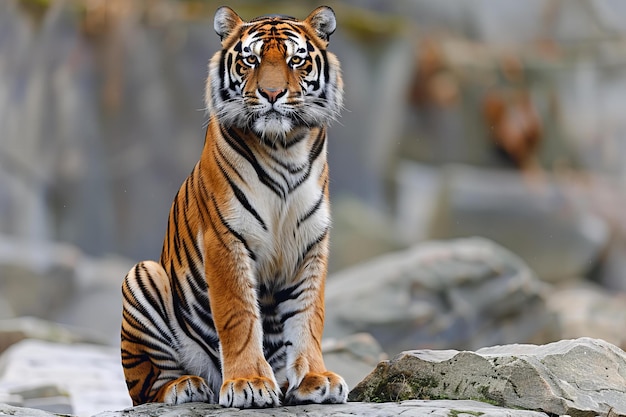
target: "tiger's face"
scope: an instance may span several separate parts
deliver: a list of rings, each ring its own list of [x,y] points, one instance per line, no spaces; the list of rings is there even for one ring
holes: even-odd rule
[[[221,7],[216,12],[214,26],[222,41],[222,50],[216,53],[210,61],[205,100],[210,114],[215,115],[223,125],[238,127],[251,130],[261,137],[275,140],[287,137],[299,127],[312,127],[326,125],[338,116],[342,106],[343,88],[339,63],[336,57],[326,49],[330,35],[334,32],[336,25],[334,12],[329,7],[321,6],[314,11],[303,21],[283,16],[270,16],[257,18],[245,23],[231,8]]]

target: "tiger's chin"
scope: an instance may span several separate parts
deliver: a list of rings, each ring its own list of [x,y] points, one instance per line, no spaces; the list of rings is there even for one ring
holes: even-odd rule
[[[277,113],[272,113],[270,114],[262,115],[255,119],[252,124],[252,130],[263,139],[274,140],[284,140],[296,126],[292,120],[284,116]]]

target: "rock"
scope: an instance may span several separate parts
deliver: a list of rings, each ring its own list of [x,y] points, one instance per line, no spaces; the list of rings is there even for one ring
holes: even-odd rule
[[[0,307],[0,320],[15,317],[31,316],[61,323],[79,329],[81,334],[91,334],[89,341],[105,341],[113,345],[118,345],[122,306],[121,289],[121,282],[133,263],[127,259],[112,255],[100,258],[90,257],[73,245],[54,242],[33,241],[0,234]]]
[[[55,385],[44,385],[33,387],[29,388],[15,388],[10,392],[15,406],[18,404],[28,408],[32,408],[49,412],[66,414],[72,412],[72,407],[71,400],[67,391]]]
[[[626,353],[613,345],[598,339],[581,338],[573,340],[565,340],[545,345],[512,345],[489,347],[473,352],[417,350],[404,352],[389,361],[380,363],[376,369],[350,393],[350,399],[356,401],[393,401],[420,398],[478,399],[505,407],[537,410],[552,414],[563,415],[590,416],[612,413],[626,416]]]
[[[370,334],[364,333],[360,333],[340,339],[327,339],[322,341],[322,347],[325,364],[327,368],[341,375],[346,381],[349,387],[353,387],[371,372],[372,368],[376,366],[381,360],[387,359],[387,355],[382,350],[381,346]]]
[[[493,240],[506,247],[526,261],[542,280],[553,282],[584,276],[597,264],[600,254],[608,246],[609,230],[607,224],[598,217],[583,209],[569,198],[564,184],[558,184],[547,179],[530,184],[518,172],[475,168],[457,165],[448,167],[442,180],[442,187],[428,239],[445,239],[469,236],[482,236]]]
[[[503,417],[507,416],[530,417],[548,416],[544,413],[521,410],[512,410],[474,401],[453,401],[449,400],[429,401],[414,400],[381,404],[369,403],[352,403],[333,405],[306,405],[250,410],[227,409],[219,406],[200,403],[193,403],[174,406],[166,406],[162,404],[148,404],[117,412],[104,412],[94,417],[138,417],[177,416],[182,415],[189,417],[269,416],[279,417],[298,416],[316,417],[337,416],[365,416],[370,417],[402,415],[404,417],[461,416],[466,415],[488,417]]]
[[[374,336],[386,352],[394,354],[403,350],[419,348],[441,348],[474,349],[495,344],[526,342],[542,343],[557,339],[556,319],[548,312],[544,297],[545,287],[519,258],[497,244],[481,238],[472,238],[419,244],[407,250],[386,255],[329,276],[326,292],[326,337],[340,337],[359,332],[368,332]]]
[[[601,201],[597,204],[609,209],[618,212],[613,219],[621,219],[617,221],[611,221],[613,235],[612,236],[611,244],[604,254],[600,267],[592,274],[591,279],[599,285],[612,291],[626,292],[626,260],[623,255],[626,253],[626,222],[621,220],[623,216],[620,209],[626,202],[626,196],[615,188],[609,191],[613,197],[613,201],[607,202],[607,199],[599,199],[592,195],[588,201]]]
[[[122,307],[121,284],[124,277],[134,263],[126,258],[113,256],[101,258],[94,258],[87,256],[83,256],[77,266],[76,279],[77,283],[76,296],[57,314],[53,317],[55,321],[80,329],[86,329],[98,335],[100,340],[105,340],[113,346],[119,346]]]
[[[12,311],[17,316],[31,315],[41,317],[49,317],[62,309],[75,294],[76,289],[75,280],[75,267],[81,255],[79,250],[71,245],[50,243],[21,239],[0,235],[0,292]]]
[[[397,195],[395,221],[395,234],[407,246],[426,240],[430,224],[435,214],[434,210],[441,185],[442,176],[441,169],[428,165],[404,160],[398,163],[396,174]]]
[[[10,346],[24,339],[36,339],[60,343],[104,343],[104,340],[94,334],[87,333],[82,329],[75,329],[56,323],[32,317],[22,317],[12,319],[0,320],[0,354]]]
[[[29,318],[0,322],[0,343],[4,341],[15,343],[0,358],[0,402],[58,412],[87,415],[106,410],[120,409],[132,405],[127,393],[120,360],[119,348],[92,345],[78,342],[89,341],[89,337],[60,325]],[[324,340],[322,349],[327,366],[345,377],[350,386],[354,386],[374,368],[379,361],[386,358],[379,345],[369,334],[357,334],[346,338]],[[27,336],[40,338],[44,340],[23,339]],[[3,327],[7,336],[3,337]]]
[[[132,405],[125,384],[120,359],[119,349],[115,348],[85,344],[63,344],[31,339],[27,339],[13,345],[0,356],[0,396],[11,396],[15,405],[30,406],[47,410],[80,415],[91,415],[103,410],[120,409]]]
[[[0,416],[8,416],[31,417],[58,417],[60,414],[53,414],[53,413],[37,409],[20,407],[12,406],[14,405],[4,404],[2,400],[3,396],[0,396]],[[65,413],[64,416],[68,416]]]
[[[337,271],[391,251],[397,250],[404,246],[398,241],[393,225],[385,215],[357,199],[343,197],[333,203],[333,227],[330,244],[329,272]]]
[[[626,311],[624,307],[626,303],[626,292],[610,292],[589,282],[579,282],[563,287],[555,288],[547,297],[549,308],[558,318],[560,333],[559,338],[576,338],[585,336],[602,339],[617,346],[626,351],[626,335],[616,330],[616,323],[626,323]]]

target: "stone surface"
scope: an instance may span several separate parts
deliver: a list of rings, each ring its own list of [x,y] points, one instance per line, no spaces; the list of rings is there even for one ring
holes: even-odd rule
[[[472,401],[425,401],[414,400],[381,404],[369,403],[351,403],[336,405],[307,405],[255,410],[224,409],[219,406],[197,403],[170,407],[157,404],[151,404],[117,412],[107,412],[96,415],[99,417],[155,417],[159,416],[166,417],[180,416],[193,417],[206,417],[219,416],[223,417],[236,416],[272,416],[276,417],[299,416],[315,417],[336,416],[366,416],[371,417],[399,415],[413,417],[443,416],[452,417],[468,416],[499,417],[511,416],[528,417],[548,416],[543,413],[521,410],[514,410],[497,407],[488,404]]]
[[[332,211],[333,231],[331,235],[329,265],[329,274],[392,251],[398,250],[406,246],[399,243],[393,223],[385,215],[358,199],[345,197],[335,199],[332,204]]]
[[[626,323],[626,292],[610,292],[603,288],[588,282],[580,281],[563,287],[557,287],[547,297],[549,308],[557,316],[560,332],[560,339],[571,339],[585,336],[602,339],[615,345],[626,351],[626,335],[618,329],[617,323]]]
[[[40,409],[86,416],[108,409],[121,409],[131,404],[124,381],[118,348],[100,346],[88,344],[65,344],[31,339],[27,339],[13,345],[0,356],[0,396],[9,396],[13,405],[28,406]]]
[[[121,282],[134,262],[118,256],[95,258],[87,255],[77,247],[69,244],[28,240],[0,234],[0,297],[0,320],[15,317],[31,316],[56,322],[75,328],[77,333],[89,336],[89,341],[103,341],[113,345],[119,345],[119,332],[121,320]],[[35,321],[24,323],[26,333],[34,331]],[[0,352],[4,343],[0,334]],[[45,331],[39,326],[38,333]]]
[[[11,310],[14,313],[0,318],[15,316],[31,315],[40,317],[51,316],[59,312],[75,294],[76,290],[75,274],[77,262],[81,254],[79,250],[71,245],[46,243],[39,241],[31,241],[24,239],[18,239],[4,235],[0,236],[0,292],[4,296],[2,301],[9,305],[0,310]]]
[[[506,247],[525,260],[542,280],[553,282],[584,276],[596,265],[602,252],[609,243],[609,229],[607,224],[568,196],[567,184],[558,183],[548,178],[542,178],[534,182],[530,181],[518,172],[457,165],[446,168],[441,181],[441,191],[434,211],[436,215],[431,224],[428,239],[446,239],[477,235],[491,239]]]
[[[119,348],[81,343],[89,339],[62,326],[35,319],[22,318],[0,322],[0,342],[14,343],[0,358],[0,403],[82,415],[90,415],[105,410],[121,409],[132,404],[127,393],[121,366]],[[322,347],[326,365],[343,376],[351,388],[371,372],[379,361],[386,358],[380,346],[372,336],[367,334],[356,334],[345,338],[324,340]],[[28,339],[22,340],[25,335],[41,340]]]
[[[488,345],[524,342],[542,343],[557,339],[555,318],[547,310],[544,297],[545,287],[521,260],[503,247],[485,239],[474,238],[419,244],[407,250],[388,254],[330,276],[327,284],[326,297],[326,336],[339,337],[359,332],[367,332],[373,335],[387,353],[394,354],[403,350],[421,348],[438,348],[475,349]]]
[[[476,416],[493,417],[547,417],[545,413],[522,410],[508,409],[474,401],[452,400],[440,400],[432,401],[411,400],[402,402],[386,403],[352,403],[337,405],[307,405],[255,410],[226,409],[216,405],[200,403],[192,403],[175,406],[168,406],[161,404],[150,404],[118,411],[101,412],[94,417],[175,417],[183,416],[187,417],[240,416],[268,416],[285,417],[290,416],[329,417],[361,416],[378,417],[399,415],[413,417],[443,416],[448,417]],[[7,415],[25,417],[56,417],[58,414],[30,408],[17,407],[0,403],[0,415]]]
[[[3,403],[1,395],[0,398],[0,416],[8,416],[31,417],[55,417],[59,416],[59,414],[37,409],[22,407],[18,407],[11,405]]]
[[[552,414],[562,415],[591,416],[612,413],[626,416],[626,354],[617,347],[598,339],[582,338],[573,340],[565,340],[545,345],[511,345],[490,347],[471,352],[425,350],[404,352],[390,361],[383,362],[351,392],[350,399],[356,401],[393,401],[420,398],[478,399],[506,407],[539,410]]]
[[[16,318],[0,320],[0,354],[10,346],[24,339],[36,339],[59,343],[93,343],[100,344],[104,342],[104,339],[82,329],[76,329],[53,322],[48,321],[33,317],[20,317]]]
[[[374,367],[382,360],[387,359],[387,355],[382,351],[381,345],[369,334],[365,333],[361,333],[338,339],[326,339],[322,341],[322,347],[325,364],[327,368],[340,374],[345,380],[349,387],[353,387],[369,374]]]

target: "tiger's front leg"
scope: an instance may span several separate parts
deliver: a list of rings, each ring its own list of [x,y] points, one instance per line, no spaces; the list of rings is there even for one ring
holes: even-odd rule
[[[287,355],[286,365],[287,389],[285,396],[285,403],[290,404],[325,403],[346,403],[349,390],[344,379],[339,375],[326,369],[322,355],[321,343],[324,323],[324,287],[326,275],[327,243],[327,237],[312,248],[302,263],[303,267],[298,275],[298,282],[293,288],[294,298],[285,302],[279,307],[284,321],[285,343]]]
[[[208,253],[210,257],[205,265],[207,278],[209,285],[209,295],[213,319],[220,341],[223,382],[219,394],[219,404],[226,407],[247,408],[256,408],[271,407],[280,405],[278,386],[272,369],[263,355],[263,342],[262,325],[253,275],[248,254],[238,242],[225,242],[221,240]],[[230,239],[236,239],[231,234]]]

